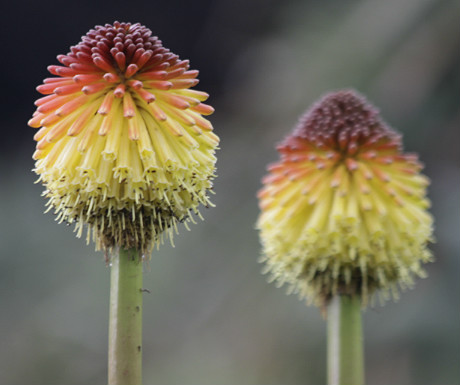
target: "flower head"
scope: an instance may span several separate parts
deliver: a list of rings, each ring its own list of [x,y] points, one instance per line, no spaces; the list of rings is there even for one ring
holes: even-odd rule
[[[207,93],[189,89],[198,83],[196,70],[189,70],[189,62],[172,53],[143,25],[116,22],[112,25],[98,26],[88,32],[68,54],[56,57],[62,65],[52,65],[47,68],[54,75],[36,89],[45,96],[36,101],[37,109],[28,125],[39,129],[34,138],[38,143],[34,156],[36,163],[35,171],[46,188],[44,195],[49,198],[49,206],[55,210],[59,221],[75,222],[79,237],[86,223],[88,227],[88,239],[93,238],[97,249],[110,250],[115,247],[135,247],[146,253],[165,236],[171,237],[177,222],[193,221],[191,213],[198,214],[198,205],[210,205],[207,193],[212,188],[216,160],[214,152],[218,144],[218,137],[212,133],[212,124],[201,115],[210,115],[214,108],[202,103],[209,97]]]
[[[288,283],[292,291],[320,306],[334,294],[360,294],[365,304],[369,295],[378,291],[386,298],[391,291],[397,297],[397,286],[412,286],[414,276],[424,276],[421,264],[432,259],[427,247],[432,231],[432,218],[426,210],[430,204],[425,196],[428,179],[419,173],[422,167],[415,155],[402,153],[400,136],[382,121],[377,110],[355,91],[338,91],[325,96],[304,115],[295,129],[278,148],[281,155],[280,161],[269,166],[269,173],[263,180],[264,186],[259,193],[261,212],[258,223],[267,270],[279,284]]]

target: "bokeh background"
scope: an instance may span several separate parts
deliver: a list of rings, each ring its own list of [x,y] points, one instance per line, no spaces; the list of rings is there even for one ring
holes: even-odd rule
[[[1,35],[0,198],[0,385],[106,384],[106,358],[109,274],[102,254],[75,237],[71,228],[56,224],[52,214],[43,214],[42,186],[34,185],[32,129],[25,124],[34,110],[35,88],[47,75],[46,68],[93,26],[117,20],[139,22],[151,28],[173,52],[191,60],[192,68],[200,69],[200,89],[209,92],[216,111],[211,119],[221,140],[213,210],[204,210],[205,221],[176,237],[176,248],[166,245],[153,254],[145,272],[145,285],[152,293],[145,295],[144,326],[144,383],[167,385],[318,385],[326,383],[326,326],[319,311],[269,284],[260,273],[258,236],[254,226],[258,213],[256,194],[267,163],[278,159],[274,147],[291,129],[301,113],[316,99],[329,90],[354,86],[380,108],[386,121],[404,134],[405,149],[418,152],[432,181],[429,192],[436,221],[435,263],[427,266],[430,278],[418,281],[415,289],[404,293],[400,301],[365,311],[367,384],[459,385],[460,379],[460,252],[459,157],[460,108],[460,3],[455,0],[329,0],[99,1],[17,1],[2,10]]]

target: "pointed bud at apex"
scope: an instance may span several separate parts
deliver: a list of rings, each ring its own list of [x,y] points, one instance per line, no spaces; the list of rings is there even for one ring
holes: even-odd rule
[[[118,247],[139,249],[142,253],[148,253],[166,237],[171,239],[178,222],[193,221],[192,215],[199,215],[198,208],[201,204],[211,206],[208,196],[214,176],[218,138],[212,132],[212,124],[200,115],[207,115],[214,110],[200,101],[205,93],[188,89],[197,84],[198,71],[189,70],[189,63],[168,51],[149,29],[139,24],[116,22],[112,25],[97,26],[82,37],[82,41],[73,47],[67,55],[58,55],[60,65],[52,65],[47,68],[55,76],[44,80],[37,90],[46,96],[36,101],[37,109],[28,125],[39,129],[34,138],[37,142],[35,171],[46,188],[46,195],[60,222],[75,223],[78,237],[86,224],[88,232],[87,240],[94,239],[97,249],[111,250]],[[189,103],[193,97],[196,104]]]
[[[364,306],[374,293],[379,293],[383,302],[391,294],[397,298],[399,289],[412,286],[415,277],[423,277],[425,273],[421,265],[433,259],[427,247],[432,235],[432,216],[426,211],[430,204],[426,197],[427,178],[418,173],[422,167],[415,154],[402,154],[401,137],[382,121],[377,110],[355,91],[338,91],[325,96],[304,115],[295,129],[278,148],[281,159],[269,168],[269,175],[263,179],[264,185],[258,196],[261,210],[257,225],[263,247],[263,260],[273,279],[289,285],[289,290],[321,307],[335,294],[360,295]]]

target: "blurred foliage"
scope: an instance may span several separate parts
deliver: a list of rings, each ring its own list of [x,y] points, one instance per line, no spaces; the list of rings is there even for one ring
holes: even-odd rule
[[[212,118],[217,134],[222,138],[214,200],[218,207],[204,212],[205,221],[192,227],[191,233],[182,228],[174,249],[167,244],[154,254],[145,271],[145,285],[152,293],[145,296],[144,384],[225,385],[245,384],[284,385],[325,383],[325,324],[318,310],[266,283],[260,272],[258,236],[253,227],[259,212],[255,195],[267,163],[278,158],[273,146],[289,132],[301,114],[312,102],[328,90],[354,86],[380,108],[386,121],[404,134],[405,150],[418,152],[432,181],[430,191],[436,223],[437,243],[432,246],[438,261],[428,267],[429,279],[421,280],[397,302],[367,310],[365,318],[368,384],[455,385],[460,381],[459,245],[459,193],[460,59],[459,2],[451,0],[325,1],[224,0],[188,2],[140,3],[135,7],[124,2],[98,3],[83,1],[65,16],[60,3],[29,3],[19,0],[4,15],[2,36],[8,36],[4,45],[1,125],[4,130],[1,153],[0,290],[0,384],[105,384],[109,274],[102,254],[97,254],[66,227],[56,225],[51,214],[43,215],[44,199],[32,173],[33,130],[25,126],[37,95],[34,88],[46,74],[45,68],[95,24],[119,20],[143,22],[161,37],[165,45],[200,69],[201,89],[209,91],[216,112]]]

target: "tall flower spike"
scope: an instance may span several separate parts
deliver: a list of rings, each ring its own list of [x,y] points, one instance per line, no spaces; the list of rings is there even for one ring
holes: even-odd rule
[[[415,154],[403,154],[401,148],[401,137],[382,121],[377,110],[356,92],[347,90],[327,94],[303,116],[292,134],[287,137],[278,148],[281,155],[280,161],[269,166],[269,174],[263,180],[264,186],[258,195],[261,211],[257,226],[260,231],[266,269],[279,284],[287,283],[290,290],[322,307],[334,294],[360,295],[364,305],[374,292],[379,291],[382,301],[391,293],[397,298],[399,287],[412,286],[415,275],[423,278],[425,274],[420,264],[430,261],[432,257],[427,247],[432,231],[432,218],[428,212],[429,202],[425,196],[428,179],[419,173],[422,167]]]
[[[71,48],[71,53],[56,57],[62,65],[52,65],[47,68],[55,77],[48,78],[36,89],[45,96],[36,101],[37,109],[28,125],[39,129],[34,138],[38,143],[33,157],[36,161],[35,171],[46,188],[44,195],[49,198],[48,206],[54,209],[60,222],[76,223],[77,236],[81,235],[84,225],[88,226],[87,240],[93,238],[97,249],[111,250],[115,247],[135,248],[145,253],[163,241],[164,235],[171,238],[177,222],[193,221],[192,214],[198,214],[198,205],[211,205],[207,195],[212,186],[216,160],[214,153],[220,140],[212,131],[212,124],[201,115],[210,115],[214,108],[203,103],[208,97],[206,93],[190,89],[198,83],[196,70],[189,70],[189,62],[172,53],[143,25],[116,22],[112,25],[97,26],[82,37],[82,41]]]

